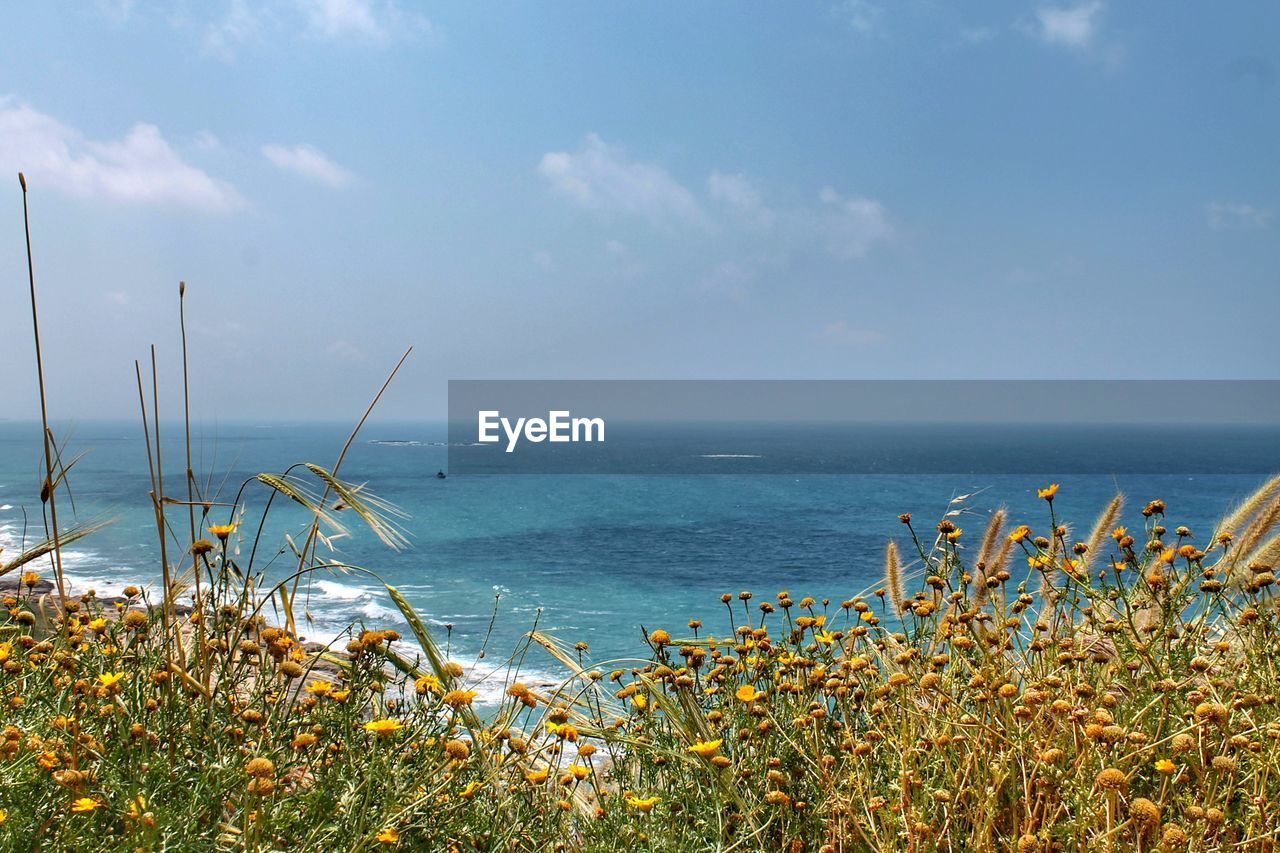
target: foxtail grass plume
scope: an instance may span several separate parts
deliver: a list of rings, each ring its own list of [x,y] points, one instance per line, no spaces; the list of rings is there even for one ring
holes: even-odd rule
[[[895,541],[891,540],[886,544],[884,573],[890,593],[893,599],[893,605],[899,613],[905,611],[907,600],[902,574],[902,569],[897,546]]]
[[[1082,569],[1086,574],[1092,568],[1096,561],[1096,557],[1103,543],[1114,528],[1117,521],[1120,517],[1124,504],[1123,495],[1118,493],[1111,500],[1096,520],[1086,543],[1086,550],[1082,557]]]
[[[1002,536],[1004,524],[1007,516],[1006,510],[1002,507],[993,513],[984,533],[975,565],[976,571],[974,581],[977,586],[974,597],[975,603],[980,606],[986,602],[990,590],[987,580],[999,571],[999,567],[995,564],[1008,543],[1006,537]]]

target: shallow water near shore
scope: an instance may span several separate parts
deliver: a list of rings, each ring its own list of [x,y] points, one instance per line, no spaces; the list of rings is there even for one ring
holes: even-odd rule
[[[976,541],[989,511],[1007,504],[1014,520],[1044,531],[1048,516],[1034,489],[1052,480],[1063,484],[1054,509],[1082,535],[1117,488],[1129,497],[1125,521],[1137,525],[1142,504],[1155,497],[1167,501],[1170,525],[1187,524],[1205,544],[1219,515],[1263,481],[1270,459],[1244,459],[1227,474],[1079,474],[1047,472],[985,474],[769,475],[767,453],[744,457],[731,445],[718,450],[727,465],[754,464],[756,473],[684,476],[586,475],[434,476],[448,465],[444,424],[371,425],[354,444],[340,473],[345,480],[363,484],[404,511],[409,548],[393,552],[348,517],[354,536],[336,541],[335,559],[369,569],[400,589],[457,658],[471,662],[485,648],[483,667],[498,667],[534,625],[570,643],[587,642],[591,660],[601,663],[638,654],[641,628],[664,627],[679,635],[689,618],[702,618],[712,633],[725,631],[721,594],[749,590],[768,598],[781,589],[839,602],[878,584],[885,539],[905,535],[897,514],[910,511],[928,531],[958,495],[968,495],[956,520]],[[72,471],[70,495],[60,494],[60,519],[117,519],[112,525],[66,549],[63,565],[75,588],[117,592],[125,583],[158,581],[160,569],[143,438],[138,424],[83,422],[70,429],[67,453],[88,452]],[[192,457],[209,499],[228,501],[258,471],[279,472],[295,461],[332,465],[349,428],[343,425],[272,425],[201,427]],[[43,536],[39,499],[39,428],[31,424],[0,423],[0,542],[9,554]],[[310,638],[325,641],[353,625],[405,628],[403,619],[376,579],[357,573],[316,573],[304,602],[312,621],[301,630]],[[298,508],[277,500],[254,565],[282,578],[291,563],[280,551],[285,532],[296,532],[305,520]],[[185,496],[180,430],[163,436],[168,494]],[[250,537],[269,491],[251,483],[243,493],[250,510],[241,532]],[[557,663],[534,647],[523,668],[534,679],[560,671]],[[1187,436],[1161,451],[1174,468],[1197,451]],[[185,537],[188,524],[186,510],[173,506],[169,522]],[[1099,445],[1095,470],[1106,470],[1108,446]]]

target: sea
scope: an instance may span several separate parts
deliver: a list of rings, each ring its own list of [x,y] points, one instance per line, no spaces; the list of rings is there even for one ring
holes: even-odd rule
[[[911,512],[917,529],[928,532],[948,512],[975,549],[989,514],[1001,506],[1039,533],[1048,529],[1048,508],[1035,489],[1059,482],[1054,511],[1083,535],[1117,490],[1128,498],[1123,522],[1141,527],[1141,507],[1154,498],[1167,502],[1169,527],[1184,523],[1204,545],[1221,515],[1280,468],[1280,431],[1272,427],[1084,427],[1045,431],[996,425],[919,427],[910,437],[916,448],[927,429],[950,461],[932,474],[927,464],[900,464],[904,431],[893,429],[753,429],[749,446],[706,429],[664,442],[662,452],[699,461],[686,470],[674,464],[661,474],[448,474],[450,447],[444,422],[368,424],[349,449],[339,475],[396,507],[407,545],[393,550],[364,528],[352,514],[337,512],[351,534],[330,539],[320,554],[355,569],[319,570],[304,585],[302,635],[324,643],[362,626],[408,630],[382,582],[396,586],[423,617],[438,643],[467,667],[483,702],[494,702],[512,673],[508,658],[534,627],[555,637],[604,670],[644,656],[641,631],[664,628],[679,636],[694,617],[712,634],[729,630],[722,595],[751,590],[759,601],[783,591],[838,603],[879,585],[886,540],[894,538],[911,553],[899,513]],[[62,525],[100,521],[112,523],[67,548],[62,559],[73,589],[113,594],[129,583],[157,584],[162,569],[141,423],[83,421],[56,428],[63,461],[73,465],[57,503]],[[271,490],[254,479],[259,472],[280,474],[302,461],[331,468],[351,427],[339,424],[235,423],[195,428],[192,461],[203,499],[244,507],[237,560],[246,562]],[[40,428],[32,423],[2,422],[0,434],[0,564],[42,538]],[[266,517],[252,565],[269,578],[284,578],[297,564],[287,553],[287,537],[298,539],[307,519],[303,509],[278,496]],[[168,425],[160,434],[165,492],[185,499],[182,426]],[[521,679],[555,681],[567,674],[553,657],[533,647],[520,660]],[[816,454],[835,459],[854,452],[862,462],[829,475],[795,463]],[[1069,447],[1046,470],[1034,470],[1038,449]],[[168,521],[184,537],[189,529],[186,507],[169,506]],[[300,482],[320,483],[306,469],[293,469]],[[230,507],[214,506],[215,521],[231,518]],[[47,559],[34,567],[49,576]]]

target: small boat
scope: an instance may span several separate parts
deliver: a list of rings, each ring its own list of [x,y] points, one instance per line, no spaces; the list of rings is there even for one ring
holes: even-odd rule
[[[446,479],[446,475],[447,476],[443,470],[439,470],[436,475],[436,478],[441,480]]]

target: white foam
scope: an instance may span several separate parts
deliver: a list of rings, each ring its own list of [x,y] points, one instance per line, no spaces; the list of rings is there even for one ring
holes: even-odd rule
[[[319,591],[325,599],[337,601],[356,601],[372,597],[372,593],[365,588],[356,585],[344,584],[336,581],[320,579],[310,581],[311,587]]]
[[[371,620],[404,622],[404,619],[399,610],[386,607],[371,601],[358,608],[358,612],[366,618]]]

